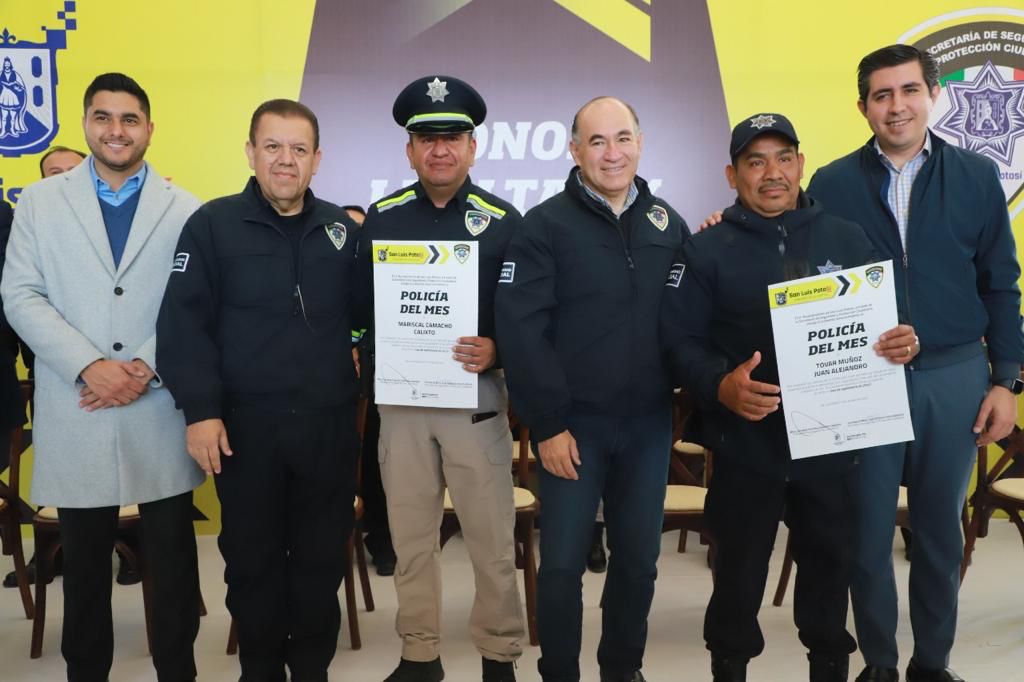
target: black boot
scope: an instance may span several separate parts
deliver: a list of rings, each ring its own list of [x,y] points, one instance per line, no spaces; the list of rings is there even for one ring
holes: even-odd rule
[[[587,558],[587,567],[591,572],[598,573],[602,573],[606,571],[607,567],[607,558],[604,546],[603,537],[604,524],[600,522],[595,522],[591,548]]]
[[[746,676],[747,660],[725,658],[712,655],[712,668],[713,682],[746,682]]]
[[[600,682],[646,682],[645,678],[639,670],[624,674],[620,673],[606,673],[603,669],[600,673]]]
[[[514,663],[510,661],[506,662],[497,661],[490,659],[482,658],[482,682],[516,682]]]
[[[810,682],[847,682],[849,670],[849,655],[838,656],[808,653],[809,665],[809,676]]]
[[[383,682],[439,682],[444,679],[444,671],[439,657],[432,661],[426,662],[413,662],[403,658],[397,667]]]
[[[899,673],[897,669],[882,668],[870,665],[865,667],[857,677],[855,682],[899,682]]]

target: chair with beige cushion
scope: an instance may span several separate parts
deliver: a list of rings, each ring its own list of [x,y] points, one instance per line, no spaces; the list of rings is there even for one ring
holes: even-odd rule
[[[42,653],[42,644],[45,622],[47,583],[53,579],[54,556],[61,546],[58,515],[57,509],[53,507],[41,507],[33,518],[36,564],[36,583],[35,610],[31,643],[31,658],[39,658]],[[138,551],[141,520],[137,504],[120,508],[118,519],[118,529],[115,546],[130,564],[136,567],[142,578],[142,588],[147,638],[147,645],[151,650],[150,578]],[[133,541],[125,542],[126,537]]]
[[[711,453],[698,444],[677,440],[674,444],[670,462],[669,483],[666,488],[664,511],[663,532],[680,530],[677,552],[685,553],[688,532],[693,531],[700,535],[702,544],[709,545],[708,566],[712,566],[713,556],[713,546],[704,531],[704,509],[707,492],[707,483],[711,474]],[[698,457],[702,462],[700,469],[701,479],[697,478],[685,460]]]
[[[1010,520],[1016,527],[1024,542],[1024,478],[1006,476],[1012,463],[1024,454],[1024,431],[1016,426],[1005,442],[1005,450],[993,466],[989,467],[988,446],[979,448],[977,463],[977,487],[971,499],[973,510],[965,536],[964,558],[961,567],[961,582],[963,580],[974,550],[977,538],[987,536],[989,522],[994,512],[999,510],[1007,514]]]

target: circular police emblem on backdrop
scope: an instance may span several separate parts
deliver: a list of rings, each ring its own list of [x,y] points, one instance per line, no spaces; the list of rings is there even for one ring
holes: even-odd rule
[[[898,42],[908,43],[928,52],[939,61],[942,87],[930,120],[931,129],[948,142],[988,157],[996,163],[1011,215],[1016,216],[1024,207],[1024,78],[1024,19],[1008,10],[991,8],[964,11],[930,19],[900,37]]]

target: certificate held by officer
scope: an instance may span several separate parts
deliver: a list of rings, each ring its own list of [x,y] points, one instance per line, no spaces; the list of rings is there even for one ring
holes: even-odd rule
[[[897,313],[892,260],[860,267],[824,272],[820,275],[769,285],[768,293],[788,438],[793,459],[914,440],[903,367],[872,351],[873,341],[884,331],[896,326]],[[894,352],[910,359],[917,345],[916,338]]]
[[[465,371],[460,363],[452,362],[452,350],[460,337],[475,336],[478,324],[478,283],[479,255],[477,242],[432,241],[428,242],[374,240],[373,244],[374,310],[376,337],[375,396],[378,404],[457,408],[476,408],[478,374]]]

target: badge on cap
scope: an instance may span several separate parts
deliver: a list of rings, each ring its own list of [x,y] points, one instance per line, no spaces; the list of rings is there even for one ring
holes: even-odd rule
[[[667,212],[662,206],[654,205],[646,214],[648,218],[656,228],[664,232],[669,222],[669,218]]]
[[[347,234],[346,228],[341,222],[336,222],[325,226],[326,234],[337,250],[341,250],[346,242]]]
[[[473,210],[468,210],[465,215],[465,226],[472,236],[476,236],[482,233],[488,226],[492,216],[482,212]]]
[[[437,102],[444,102],[446,96],[450,94],[447,88],[447,82],[442,80],[435,76],[434,80],[428,84],[428,89],[426,94],[430,97],[432,103]]]
[[[765,128],[773,127],[776,122],[775,118],[771,115],[763,114],[751,119],[751,127],[755,128],[759,130]]]

